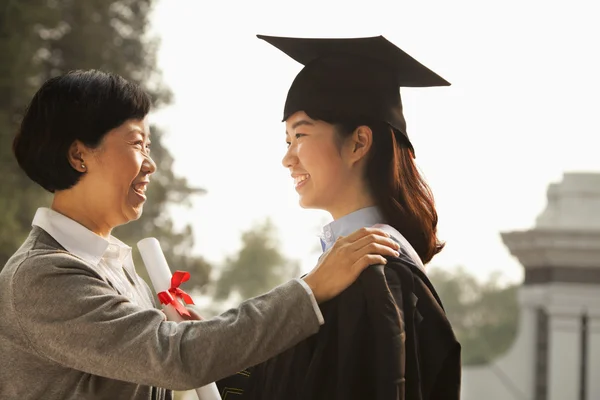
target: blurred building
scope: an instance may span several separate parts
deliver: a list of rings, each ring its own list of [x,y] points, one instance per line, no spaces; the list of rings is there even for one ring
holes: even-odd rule
[[[532,230],[501,233],[504,243],[523,266],[525,271],[523,284],[519,290],[520,318],[517,336],[510,350],[490,365],[463,368],[462,400],[600,400],[600,174],[582,173],[565,173],[562,182],[549,185],[547,207],[539,216]]]

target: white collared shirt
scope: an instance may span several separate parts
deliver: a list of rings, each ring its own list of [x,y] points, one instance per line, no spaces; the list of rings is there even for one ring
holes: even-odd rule
[[[106,239],[96,234],[77,222],[66,216],[48,208],[38,208],[32,223],[45,231],[57,241],[67,251],[91,265],[102,277],[122,295],[126,296],[131,301],[141,306],[154,307],[147,296],[134,267],[131,248],[113,236]]]

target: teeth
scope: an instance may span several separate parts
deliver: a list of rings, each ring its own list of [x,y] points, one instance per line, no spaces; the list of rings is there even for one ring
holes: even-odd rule
[[[297,185],[309,178],[309,176],[307,173],[306,175],[302,175],[294,178],[295,185]]]
[[[139,193],[144,194],[146,190],[147,186],[146,183],[141,183],[134,185],[134,190]]]

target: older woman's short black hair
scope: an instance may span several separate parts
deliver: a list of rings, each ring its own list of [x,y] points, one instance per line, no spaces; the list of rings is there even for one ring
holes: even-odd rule
[[[105,134],[130,119],[143,119],[148,113],[151,107],[151,98],[142,88],[115,74],[92,70],[84,71],[78,70],[50,79],[44,83],[34,96],[27,109],[18,132],[13,142],[13,151],[19,164],[29,177],[48,191],[53,192],[70,188],[78,182],[82,174],[71,166],[68,159],[68,151],[73,142],[77,140],[92,148],[98,146]]]

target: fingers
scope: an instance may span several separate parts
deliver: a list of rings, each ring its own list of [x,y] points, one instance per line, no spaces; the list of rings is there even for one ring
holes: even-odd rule
[[[363,270],[370,265],[379,264],[386,264],[387,260],[383,256],[399,257],[399,253],[400,245],[395,241],[385,232],[379,229],[373,228],[363,228],[354,232],[347,237],[339,239],[333,246],[338,247],[339,251],[346,254],[351,260],[355,260],[351,267],[358,275]]]
[[[389,237],[384,237],[380,235],[374,234],[370,234],[359,239],[352,243],[349,243],[349,248],[353,251],[358,251],[372,244],[376,244],[390,248],[394,250],[400,249],[400,245],[395,241]],[[383,254],[390,255],[394,255],[390,253],[380,253]],[[370,250],[372,251],[372,247]]]
[[[187,306],[186,308],[190,314],[191,316],[188,318],[185,319],[194,320],[203,320],[204,318],[194,309],[190,306]]]
[[[394,248],[389,247],[386,243],[385,245],[377,243],[369,243],[361,248],[355,251],[355,252],[359,258],[368,254],[375,254],[379,255],[384,256],[398,257],[399,255],[398,251]]]
[[[384,265],[388,262],[383,256],[375,254],[367,254],[357,260],[352,267],[356,275],[359,275],[363,270],[372,265],[380,264]]]
[[[351,234],[344,238],[340,238],[341,241],[343,239],[349,242],[354,242],[371,234],[375,235],[389,238],[391,236],[381,229],[364,227],[357,230]]]

